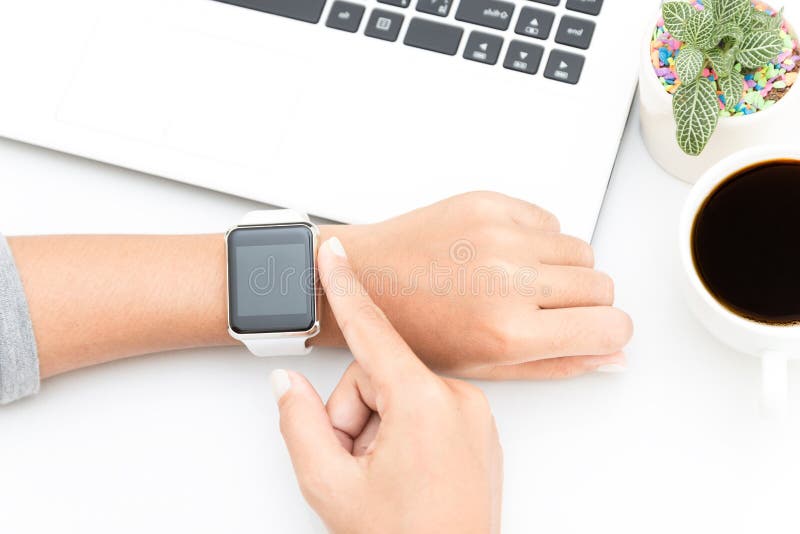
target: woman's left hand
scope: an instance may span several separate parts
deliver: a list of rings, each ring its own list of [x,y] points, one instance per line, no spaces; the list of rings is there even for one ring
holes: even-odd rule
[[[355,271],[373,299],[420,358],[434,370],[461,377],[488,379],[533,379],[569,377],[596,370],[620,370],[626,362],[622,350],[632,336],[632,324],[628,315],[614,306],[614,284],[610,277],[594,269],[593,249],[587,243],[561,233],[557,218],[533,204],[496,193],[479,192],[461,195],[378,224],[346,226],[322,226],[323,239],[336,235],[346,247]],[[323,310],[322,333],[313,343],[342,346],[345,342],[329,310]]]

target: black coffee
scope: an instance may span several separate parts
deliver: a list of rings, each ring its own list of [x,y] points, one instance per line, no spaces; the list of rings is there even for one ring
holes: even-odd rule
[[[692,233],[692,244],[695,266],[704,284],[719,302],[738,315],[764,323],[783,324],[800,322],[800,160],[777,160],[759,164],[741,171],[726,180],[710,195],[696,216]]]

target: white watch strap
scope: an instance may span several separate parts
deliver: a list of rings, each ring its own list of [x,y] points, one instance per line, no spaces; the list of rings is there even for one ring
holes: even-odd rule
[[[290,337],[246,340],[242,341],[251,353],[259,357],[284,356],[305,355],[311,353],[312,347],[305,345],[309,337],[296,337]],[[240,222],[238,226],[256,226],[310,222],[308,215],[291,209],[275,209],[273,210],[258,210],[247,213]]]
[[[265,225],[310,222],[308,215],[294,210],[286,209],[277,209],[273,210],[264,210],[252,211],[246,214],[240,222],[239,226],[256,226]]]
[[[305,355],[311,353],[312,347],[306,346],[307,337],[298,337],[290,338],[263,339],[244,341],[245,346],[249,349],[252,354],[259,357],[285,356]]]

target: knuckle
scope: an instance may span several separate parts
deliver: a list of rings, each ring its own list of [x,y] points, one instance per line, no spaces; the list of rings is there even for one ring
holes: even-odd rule
[[[435,414],[439,414],[443,411],[450,412],[453,399],[450,389],[440,380],[434,381],[426,381],[422,383],[418,381],[410,382],[404,385],[400,385],[400,389],[406,392],[413,392],[409,398],[413,400],[403,404],[415,418],[420,417],[428,417],[435,418]],[[419,410],[420,405],[424,407],[424,410]],[[421,413],[425,415],[420,416]]]
[[[312,469],[303,469],[297,473],[298,484],[302,493],[309,503],[319,503],[323,502],[331,496],[336,489],[331,487],[329,481],[318,470]]]
[[[491,416],[491,409],[489,400],[484,391],[474,384],[460,380],[450,380],[450,388],[455,392],[459,399],[461,404],[466,406],[467,410],[474,415],[484,415]]]
[[[482,202],[496,204],[506,201],[508,197],[502,193],[486,190],[476,190],[465,194],[464,196],[474,202]]]
[[[555,215],[538,205],[534,204],[529,204],[529,217],[532,225],[542,230],[560,232],[560,221]]]
[[[534,206],[534,212],[538,222],[538,225],[543,228],[557,232],[560,232],[561,227],[559,219],[553,214],[538,206]]]
[[[501,212],[501,208],[507,200],[506,196],[499,193],[488,191],[472,191],[461,196],[465,206],[470,212],[479,216],[495,215]]]
[[[573,239],[571,245],[571,250],[569,251],[576,259],[579,264],[588,267],[593,267],[595,263],[595,258],[593,248],[585,241],[578,239]]]
[[[485,349],[489,354],[495,357],[494,359],[500,361],[511,354],[514,346],[513,334],[510,329],[507,321],[502,320],[502,318],[492,318],[481,325],[479,330],[482,338]]]
[[[448,379],[448,383],[452,390],[458,394],[459,396],[468,397],[475,394],[476,390],[480,391],[478,387],[471,383],[463,380],[457,379]]]

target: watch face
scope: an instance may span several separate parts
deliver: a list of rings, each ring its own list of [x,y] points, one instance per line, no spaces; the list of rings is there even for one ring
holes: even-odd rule
[[[238,228],[229,233],[227,241],[228,252],[229,318],[231,329],[239,334],[261,333],[304,332],[312,328],[316,320],[314,244],[312,229],[304,224],[282,226]]]

